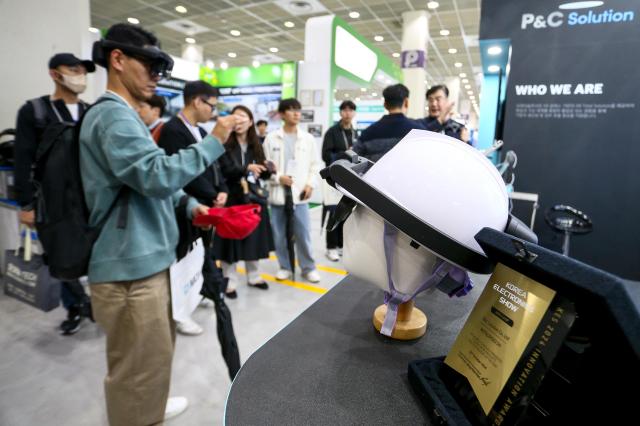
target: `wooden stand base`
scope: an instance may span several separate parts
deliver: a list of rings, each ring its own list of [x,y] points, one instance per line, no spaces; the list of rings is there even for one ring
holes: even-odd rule
[[[427,317],[423,312],[414,306],[414,300],[399,305],[397,319],[394,329],[393,329],[391,337],[398,340],[411,340],[419,338],[425,334],[427,325]],[[383,304],[378,307],[374,312],[373,319],[373,323],[376,330],[380,331],[386,315],[387,310],[387,306]]]

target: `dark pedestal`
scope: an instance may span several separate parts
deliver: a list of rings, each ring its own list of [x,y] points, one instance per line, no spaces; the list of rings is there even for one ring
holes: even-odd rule
[[[483,288],[480,284],[467,297],[451,299],[439,291],[419,295],[415,303],[428,317],[427,335],[415,341],[404,342],[392,340],[377,333],[372,325],[372,316],[375,309],[382,301],[382,291],[352,278],[347,277],[253,354],[240,371],[231,388],[226,407],[225,420],[226,425],[290,425],[375,424],[412,425],[429,424],[427,413],[411,389],[407,376],[407,366],[412,360],[441,356],[447,353]]]

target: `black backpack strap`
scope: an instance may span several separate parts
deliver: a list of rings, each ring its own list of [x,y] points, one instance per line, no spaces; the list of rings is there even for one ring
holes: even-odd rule
[[[111,215],[118,205],[120,209],[118,214],[117,227],[119,229],[125,229],[127,224],[128,213],[130,193],[130,188],[126,186],[122,186],[119,191],[115,198],[111,204],[105,216],[100,222],[97,227],[102,228]]]
[[[120,229],[125,229],[127,224],[128,213],[129,205],[130,191],[127,186],[123,186],[119,194],[120,200],[120,208],[118,217],[117,228]]]
[[[125,229],[127,224],[128,212],[129,208],[130,188],[126,186],[122,186],[119,191],[108,210],[107,213],[98,226],[102,228],[117,206],[120,206],[117,223],[117,229]],[[76,140],[79,140],[80,129],[89,110],[99,104],[106,101],[113,101],[117,102],[115,99],[102,96],[94,103],[87,106],[87,104],[83,102],[82,103],[86,108],[80,116],[76,126]]]
[[[34,111],[34,117],[36,122],[36,126],[40,128],[46,127],[48,114],[46,103],[40,96],[39,98],[35,98],[28,101],[31,104]]]

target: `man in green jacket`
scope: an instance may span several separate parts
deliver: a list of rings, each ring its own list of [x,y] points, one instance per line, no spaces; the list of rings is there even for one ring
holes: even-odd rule
[[[168,398],[176,326],[172,318],[169,276],[169,266],[174,262],[178,233],[174,210],[184,193],[181,188],[198,176],[225,151],[222,145],[236,123],[234,116],[220,118],[212,132],[200,142],[169,157],[157,146],[134,108],[153,95],[158,82],[171,66],[172,60],[159,49],[156,37],[138,26],[117,23],[107,31],[105,38],[94,45],[94,61],[108,70],[107,92],[100,103],[88,111],[80,130],[80,168],[92,227],[105,221],[102,231],[93,248],[89,268],[89,276],[95,320],[106,331],[108,371],[104,384],[110,425],[150,425],[183,411],[187,405],[186,398]],[[205,213],[208,209],[191,198],[187,205],[189,217]],[[109,209],[118,200],[118,207]]]

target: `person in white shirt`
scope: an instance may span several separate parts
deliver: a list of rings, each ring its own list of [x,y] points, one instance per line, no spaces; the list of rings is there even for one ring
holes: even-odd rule
[[[269,202],[271,206],[271,221],[275,247],[280,268],[276,275],[277,280],[286,280],[292,276],[286,237],[285,188],[290,187],[294,205],[294,227],[296,256],[302,270],[302,277],[315,284],[321,280],[312,255],[308,201],[317,185],[321,162],[314,138],[311,134],[299,128],[301,106],[298,100],[291,98],[280,101],[278,109],[284,124],[282,128],[267,135],[263,146],[267,161],[272,161],[277,172],[271,175]]]

